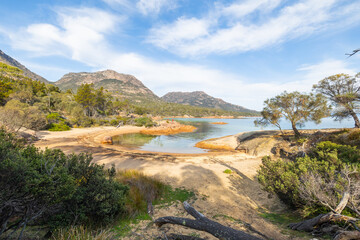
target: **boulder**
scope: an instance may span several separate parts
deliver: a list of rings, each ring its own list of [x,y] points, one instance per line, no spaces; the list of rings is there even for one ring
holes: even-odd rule
[[[101,142],[103,144],[113,144],[112,137],[110,136],[105,136]]]

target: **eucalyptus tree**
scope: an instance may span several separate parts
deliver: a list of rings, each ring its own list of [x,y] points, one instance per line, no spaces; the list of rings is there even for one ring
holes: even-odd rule
[[[351,117],[355,120],[355,128],[360,128],[360,122],[357,113],[360,109],[359,101],[360,95],[360,85],[358,79],[360,76],[360,72],[354,77],[347,74],[338,74],[330,76],[322,80],[317,84],[312,87],[317,92],[327,96],[332,103],[335,107],[335,109],[332,114],[332,115],[336,120],[340,120]]]
[[[300,136],[300,133],[297,128],[303,126],[305,122],[309,121],[313,121],[317,124],[321,122],[321,119],[329,115],[330,111],[330,107],[327,102],[324,96],[320,94],[304,94],[296,91],[289,93],[286,91],[272,98],[268,99],[264,102],[265,107],[263,109],[261,113],[263,119],[256,120],[254,125],[260,125],[264,126],[271,125],[277,126],[281,131],[280,123],[280,119],[284,118],[290,122],[295,135],[296,136]]]

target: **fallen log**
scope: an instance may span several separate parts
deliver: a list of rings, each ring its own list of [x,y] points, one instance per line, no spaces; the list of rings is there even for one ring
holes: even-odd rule
[[[335,236],[334,240],[347,240],[360,239],[360,232],[358,231],[341,231]]]
[[[167,236],[165,234],[165,238],[161,238],[161,240],[205,240],[205,239],[192,236],[181,235],[175,234],[171,234]]]
[[[211,234],[217,238],[223,240],[260,240],[262,239],[248,234],[242,231],[236,230],[222,225],[217,222],[211,220],[207,218],[202,214],[195,209],[189,204],[185,201],[183,205],[185,209],[189,214],[195,218],[195,220],[186,218],[173,217],[169,216],[159,218],[155,220],[155,224],[159,227],[165,224],[174,224],[179,225],[193,229],[207,232]]]
[[[350,222],[359,221],[360,219],[355,218],[335,213],[331,212],[326,214],[321,214],[311,219],[306,220],[298,223],[293,223],[289,224],[289,226],[292,230],[305,231],[309,232],[313,231],[315,227],[324,223],[329,222],[339,222],[343,221]]]

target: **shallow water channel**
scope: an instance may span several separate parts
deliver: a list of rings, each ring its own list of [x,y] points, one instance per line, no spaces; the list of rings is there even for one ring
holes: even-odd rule
[[[194,132],[188,133],[182,133],[164,136],[148,135],[138,133],[132,134],[125,134],[113,137],[113,143],[116,145],[121,145],[131,149],[135,149],[156,152],[179,153],[201,153],[208,152],[208,150],[198,148],[194,146],[197,142],[207,139],[236,134],[241,132],[259,130],[277,130],[277,128],[270,126],[266,128],[255,127],[254,122],[255,118],[231,119],[210,119],[193,118],[189,119],[175,119],[177,120],[186,121],[186,124],[190,124],[198,128]],[[301,129],[312,129],[353,127],[354,123],[351,119],[340,122],[336,122],[329,118],[325,118],[320,125],[316,125],[313,123],[308,123]],[[290,124],[283,120],[282,127],[284,129],[290,129]],[[221,125],[209,124],[212,122],[225,122],[225,125]]]

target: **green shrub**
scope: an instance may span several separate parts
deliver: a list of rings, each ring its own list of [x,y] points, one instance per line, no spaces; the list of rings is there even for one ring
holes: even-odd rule
[[[135,106],[134,111],[135,114],[139,115],[143,115],[149,113],[149,110],[143,107]]]
[[[152,119],[148,117],[143,117],[135,119],[135,126],[139,126],[140,128],[140,126],[151,127],[156,125],[156,123],[152,121]]]
[[[113,119],[110,121],[110,125],[113,126],[118,126],[119,122],[118,120],[114,119]]]
[[[334,143],[329,141],[325,141],[317,144],[315,148],[313,150],[311,154],[318,158],[318,160],[323,161],[330,161],[335,165],[339,167],[344,163],[356,164],[360,164],[360,150],[356,148],[356,146],[343,145]]]
[[[121,214],[125,213],[125,198],[128,188],[122,184],[112,180],[115,174],[115,170],[113,167],[111,171],[105,171],[104,166],[91,163],[92,159],[91,155],[85,154],[73,155],[68,155],[68,171],[73,177],[77,187],[75,192],[72,197],[63,202],[61,212],[51,218],[53,226],[67,226],[77,224],[96,224],[94,225],[108,224]]]
[[[55,122],[63,120],[63,119],[59,113],[53,112],[55,113],[51,113],[46,116],[46,119],[49,120],[55,121]]]
[[[100,119],[99,121],[98,119],[98,124],[101,126],[107,126],[111,125],[109,120],[104,119]]]
[[[67,160],[64,154],[59,150],[49,150],[41,151],[31,145],[27,146],[22,144],[11,135],[6,133],[4,130],[0,130],[0,187],[1,191],[0,204],[1,214],[0,239],[2,232],[12,225],[16,228],[24,224],[28,224],[37,220],[45,214],[53,213],[61,205],[63,201],[69,198],[74,194],[76,187],[74,179],[67,171]],[[7,204],[11,202],[13,203],[11,208]],[[12,209],[18,209],[14,212]],[[31,208],[31,211],[26,210]]]
[[[66,131],[71,129],[69,125],[65,122],[65,120],[60,114],[55,112],[56,113],[51,113],[46,116],[46,119],[48,123],[47,125],[47,129],[50,131]]]
[[[224,169],[224,173],[229,174],[233,173],[232,172],[230,169],[226,169],[225,171]]]
[[[120,121],[123,122],[124,125],[128,124],[128,123],[131,118],[127,117],[125,117],[117,116],[116,118],[118,121],[119,123]]]
[[[326,181],[329,179],[336,179],[336,174],[345,167],[345,164],[351,164],[356,166],[360,166],[359,158],[360,156],[360,151],[355,147],[337,144],[328,141],[317,143],[308,156],[298,158],[293,161],[283,159],[273,160],[269,157],[265,157],[261,160],[263,164],[258,172],[258,179],[266,191],[277,194],[283,201],[293,207],[300,208],[307,212],[306,214],[318,213],[326,210],[325,208],[320,206],[320,204],[314,204],[310,207],[300,198],[299,189],[301,182],[301,177],[310,174],[314,174],[319,176]]]
[[[55,228],[61,226],[68,226],[78,224],[88,224],[101,225],[109,223],[117,216],[125,212],[125,197],[129,187],[112,180],[115,175],[114,167],[106,172],[103,166],[91,163],[92,157],[86,154],[73,155],[66,155],[60,150],[47,149],[43,152],[32,145],[27,145],[0,129],[0,187],[1,191],[0,204],[1,213],[0,238],[3,232],[10,227],[15,228],[42,220],[42,224]],[[13,212],[12,207],[18,210]],[[10,207],[7,203],[14,204]]]
[[[58,123],[54,123],[50,124],[49,128],[47,129],[50,131],[67,131],[71,129],[66,123],[62,122]]]
[[[80,117],[73,118],[71,122],[72,122],[72,124],[77,126],[80,127],[91,127],[95,122],[95,120],[93,118],[85,116],[78,116]]]

